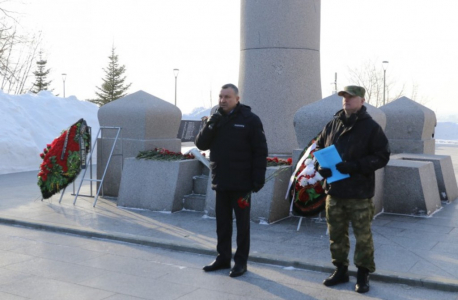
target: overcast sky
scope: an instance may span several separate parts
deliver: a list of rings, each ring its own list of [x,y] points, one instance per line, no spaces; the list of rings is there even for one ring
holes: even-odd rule
[[[210,95],[215,105],[220,86],[226,82],[238,83],[240,43],[240,0],[27,0],[10,0],[9,6],[22,13],[18,18],[23,30],[41,30],[43,34],[42,47],[52,73],[50,77],[56,93],[62,94],[63,85],[61,75],[67,72],[66,95],[74,95],[80,99],[94,98],[95,87],[101,85],[104,74],[102,68],[107,67],[112,45],[116,47],[120,63],[126,66],[127,81],[133,83],[130,92],[143,90],[167,101],[174,103],[174,68],[180,69],[178,77],[178,105],[184,113],[196,106],[210,106]],[[348,84],[348,68],[360,67],[369,60],[380,64],[385,60],[389,61],[386,80],[395,81],[399,87],[405,84],[406,96],[411,96],[410,90],[413,85],[417,86],[420,99],[438,114],[449,113],[458,114],[458,35],[456,31],[458,27],[458,0],[321,0],[321,73],[323,97],[330,95],[333,89],[334,73],[338,73],[338,88]]]

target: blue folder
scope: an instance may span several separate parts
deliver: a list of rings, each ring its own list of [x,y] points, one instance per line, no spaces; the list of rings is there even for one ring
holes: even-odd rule
[[[327,178],[327,183],[331,183],[337,181],[350,177],[350,174],[343,174],[339,172],[336,168],[336,164],[343,161],[342,160],[334,145],[325,148],[314,152],[314,155],[318,161],[321,167],[331,169],[332,173],[331,177]]]

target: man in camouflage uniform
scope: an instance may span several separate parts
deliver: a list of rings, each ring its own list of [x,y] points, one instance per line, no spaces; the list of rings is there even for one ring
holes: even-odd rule
[[[388,163],[390,154],[388,141],[382,129],[366,111],[364,104],[365,89],[358,86],[348,86],[337,94],[343,97],[343,109],[337,112],[332,120],[325,127],[317,139],[317,150],[334,145],[343,160],[335,166],[340,173],[351,175],[349,177],[329,184],[326,179],[324,188],[327,194],[326,205],[327,220],[330,238],[330,249],[333,263],[337,269],[322,283],[327,286],[332,286],[349,281],[348,268],[349,262],[348,257],[350,246],[348,231],[349,224],[351,221],[356,241],[356,248],[354,254],[354,262],[358,270],[355,291],[362,293],[369,291],[369,273],[375,272],[374,249],[371,230],[371,224],[374,214],[374,206],[372,200],[375,188],[375,170],[383,167]],[[325,179],[332,176],[331,169],[321,167],[317,164],[317,170]]]

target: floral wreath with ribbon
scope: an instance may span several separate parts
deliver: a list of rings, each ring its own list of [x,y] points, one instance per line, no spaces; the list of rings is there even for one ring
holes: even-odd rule
[[[82,169],[86,167],[86,158],[87,154],[90,150],[90,144],[91,142],[90,129],[83,118],[75,123],[61,133],[59,137],[55,138],[51,144],[47,144],[40,156],[43,160],[38,175],[38,185],[41,191],[43,199],[47,199],[54,195],[74,181]]]
[[[316,158],[314,156],[316,145],[316,139],[313,139],[305,149],[301,153],[290,180],[290,184],[287,195],[291,202],[291,207],[290,211],[299,216],[313,216],[324,210],[325,206],[326,195],[322,186],[324,179],[315,169]]]

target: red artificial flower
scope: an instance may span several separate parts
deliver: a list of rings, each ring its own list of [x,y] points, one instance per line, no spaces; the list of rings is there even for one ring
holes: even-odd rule
[[[43,153],[41,153],[40,156],[43,160],[45,156],[45,154]]]
[[[314,187],[316,193],[319,194],[323,193],[324,191],[320,183],[321,182],[317,182]]]
[[[302,188],[299,192],[298,197],[299,195],[299,200],[302,202],[307,202],[310,198],[308,193],[307,192],[306,188]]]
[[[249,206],[249,204],[247,200],[248,199],[246,199],[242,197],[240,197],[237,201],[238,204],[240,208],[244,209],[244,208]]]
[[[292,158],[288,158],[287,161],[288,164],[291,165],[292,165]]]

